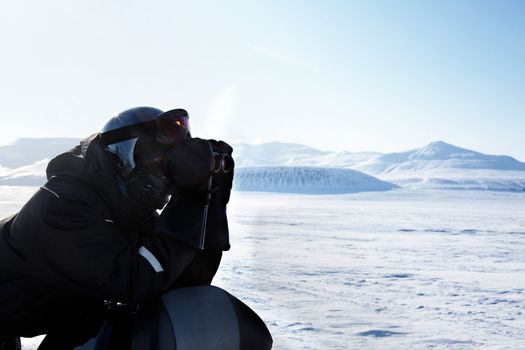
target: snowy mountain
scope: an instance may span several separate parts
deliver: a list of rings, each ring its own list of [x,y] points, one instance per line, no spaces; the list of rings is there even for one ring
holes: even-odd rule
[[[346,151],[336,152],[323,151],[304,145],[289,143],[272,142],[254,145],[244,143],[234,144],[234,154],[237,166],[303,166],[338,167],[345,168],[353,166],[370,159],[381,155],[381,153],[371,152],[362,152],[354,153]]]
[[[286,164],[291,165],[298,163],[310,165],[315,164],[324,164],[328,165],[337,164],[357,163],[357,160],[347,161],[352,158],[359,160],[359,156],[346,152],[336,154],[329,152],[323,152],[307,146],[285,143],[272,143],[263,145],[255,145],[243,144],[234,145],[237,168],[235,182],[235,188],[239,190],[305,193],[344,193],[368,191],[382,191],[397,187],[357,171],[342,169],[266,167],[248,168],[242,166],[253,164],[264,165]],[[78,143],[79,139],[20,139],[11,145],[0,147],[0,185],[38,186],[45,183],[45,171],[47,164],[51,158],[71,148]]]
[[[44,184],[46,180],[46,168],[48,163],[50,159],[46,158],[32,164],[23,166],[13,169],[11,169],[0,166],[0,185],[13,186],[40,186]]]
[[[41,138],[37,139],[27,138],[22,138],[17,140],[13,143],[8,145],[0,146],[0,166],[12,169],[29,165],[47,158],[51,158],[72,148],[78,144],[80,140],[76,138]]]
[[[323,156],[330,152],[324,152],[311,147],[298,144],[288,143],[271,142],[269,143],[254,145],[243,143],[235,144],[233,145],[235,154],[236,165],[241,166],[257,166],[280,165],[291,165],[297,162],[308,162],[313,158]]]
[[[415,188],[463,189],[510,191],[525,191],[525,164],[509,156],[502,156],[488,155],[451,145],[441,141],[437,141],[421,148],[405,152],[384,154],[351,167],[377,177],[383,180],[392,182],[404,187]]]
[[[35,186],[42,185],[45,181],[45,171],[47,164],[51,158],[70,149],[79,143],[79,139],[73,138],[42,138],[36,139],[26,138],[22,138],[9,145],[0,146],[0,185]]]
[[[525,171],[525,163],[522,163],[511,157],[507,156],[500,156],[488,155],[454,146],[441,141],[431,143],[425,147],[405,152],[384,154],[355,166],[356,169],[360,169],[368,173],[374,174],[417,171],[440,168],[443,169],[484,169]]]
[[[501,156],[489,155],[455,146],[438,140],[420,148],[408,151],[383,154],[370,152],[353,153],[349,152],[326,152],[302,145],[278,143],[277,142],[258,145],[236,145],[234,154],[238,164],[254,166],[270,165],[275,166],[316,166],[331,168],[335,167],[358,170],[383,180],[405,187],[411,188],[496,190],[501,191],[522,191],[525,187],[525,164],[509,156]]]
[[[294,193],[323,194],[350,193],[370,191],[383,191],[390,190],[398,186],[380,180],[355,170],[334,168],[308,167],[278,167],[266,166],[264,167],[243,167],[236,170],[234,183],[235,189],[245,191],[282,192]]]
[[[256,145],[242,143],[233,145],[237,168],[269,166],[274,170],[284,166],[293,167],[317,167],[350,169],[357,170],[403,187],[414,188],[459,189],[475,189],[509,191],[523,191],[525,187],[525,164],[511,157],[490,155],[458,147],[441,141],[431,143],[424,147],[408,151],[384,154],[372,152],[336,152],[322,151],[305,145],[275,142]],[[79,143],[79,139],[60,139],[21,139],[8,146],[0,146],[0,185],[36,185],[44,183],[46,161]],[[277,169],[276,178],[281,174]]]

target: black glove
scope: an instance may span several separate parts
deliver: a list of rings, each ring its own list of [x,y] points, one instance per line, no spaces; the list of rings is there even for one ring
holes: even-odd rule
[[[210,203],[208,211],[207,225],[205,245],[205,249],[212,250],[230,250],[228,222],[226,211],[226,206],[229,201],[234,173],[234,161],[232,157],[233,148],[223,141],[209,140],[214,152],[215,159],[214,162],[214,172],[212,178]]]
[[[202,193],[186,190],[178,190],[173,195],[157,220],[156,231],[169,237],[174,238],[198,249],[204,249],[204,243],[206,239],[206,229],[208,213],[208,203],[209,198],[207,193]]]
[[[160,215],[156,230],[197,248],[209,250],[226,250],[230,249],[228,224],[226,213],[226,205],[229,200],[232,186],[234,162],[231,156],[233,149],[223,141],[195,139],[188,139],[177,142],[167,153],[166,160],[167,175],[173,183],[175,190],[168,204]]]
[[[214,164],[214,156],[212,147],[209,141],[198,138],[185,138],[174,143],[166,154],[165,159],[166,175],[175,189],[181,190],[190,190],[194,192],[207,193],[210,191],[210,182]]]
[[[213,250],[220,250],[222,251],[230,249],[228,224],[226,212],[226,206],[213,204],[214,203],[207,204],[208,198],[206,194],[189,191],[177,191],[171,198],[169,202],[162,212],[157,221],[155,231],[183,242],[198,249]]]
[[[172,185],[172,197],[158,219],[156,227],[157,231],[184,242],[198,249],[203,249],[206,233],[206,228],[211,189],[214,160],[213,150],[209,141],[198,138],[188,138],[180,140],[173,144],[166,154],[165,159],[166,176]]]

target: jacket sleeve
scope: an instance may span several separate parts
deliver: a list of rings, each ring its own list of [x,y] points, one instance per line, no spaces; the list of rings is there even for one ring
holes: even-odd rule
[[[23,208],[13,223],[11,230],[12,245],[19,250],[25,259],[26,273],[38,278],[58,288],[63,288],[88,297],[100,298],[127,303],[139,303],[161,295],[172,286],[183,272],[192,262],[196,254],[195,249],[175,239],[152,233],[144,237],[136,246],[130,243],[125,233],[118,230],[111,221],[103,217],[100,212],[81,202],[62,197],[40,190]]]
[[[176,194],[172,195],[171,199],[162,212],[157,222],[156,229],[166,235],[185,242],[190,245],[201,250],[212,251],[225,251],[230,249],[228,222],[226,212],[226,205],[222,205],[214,203],[206,204],[206,195],[195,192],[178,190]]]
[[[175,282],[174,287],[183,287],[199,285],[208,285],[210,284],[218,269],[222,256],[222,250],[198,250],[196,256]]]

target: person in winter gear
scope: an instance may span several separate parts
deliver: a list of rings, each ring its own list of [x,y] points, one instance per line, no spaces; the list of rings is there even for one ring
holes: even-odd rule
[[[221,141],[191,138],[188,113],[181,108],[165,112],[151,107],[138,107],[124,111],[109,121],[99,133],[88,137],[75,148],[52,159],[46,168],[48,182],[39,189],[17,214],[0,222],[0,338],[28,337],[47,334],[39,349],[70,349],[96,334],[103,320],[108,319],[106,304],[142,305],[150,302],[170,289],[183,286],[208,285],[217,271],[223,251],[230,249],[226,211],[234,168],[231,146]],[[231,159],[230,170],[214,173],[217,153],[221,159]],[[169,199],[169,203],[159,216],[157,212]]]

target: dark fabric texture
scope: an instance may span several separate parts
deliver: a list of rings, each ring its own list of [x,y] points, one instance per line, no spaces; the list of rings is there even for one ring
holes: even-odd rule
[[[206,232],[205,249],[218,249],[226,251],[230,249],[229,234],[226,206],[230,199],[230,195],[232,187],[234,175],[234,161],[232,157],[233,149],[231,146],[223,141],[209,140],[214,152],[218,153],[222,156],[227,155],[227,164],[222,164],[222,169],[213,175],[211,193]],[[224,165],[228,169],[225,173]]]
[[[118,189],[119,181],[109,153],[104,150],[98,137],[94,135],[73,150],[58,156],[50,162],[47,169],[48,181],[26,204],[17,215],[0,222],[0,336],[6,337],[23,336],[29,337],[44,333],[63,334],[75,321],[81,324],[78,329],[91,333],[97,328],[104,317],[103,301],[108,300],[131,304],[147,302],[162,295],[165,291],[175,286],[179,277],[183,275],[184,284],[197,285],[210,282],[220,262],[216,252],[203,251],[195,264],[208,254],[212,257],[203,261],[212,265],[205,268],[210,273],[200,273],[193,262],[197,254],[196,250],[173,235],[155,230],[157,219],[153,211],[149,219],[126,226],[126,204]],[[145,251],[152,255],[163,271],[152,260],[145,257]],[[75,334],[74,339],[83,339],[84,334]],[[195,218],[190,216],[183,219],[192,222]]]
[[[167,153],[165,158],[168,180],[169,178],[175,188],[183,190],[192,190],[193,192],[206,193],[210,192],[210,182],[213,169],[213,165],[214,159],[211,144],[206,140],[195,138],[186,138],[175,142]]]
[[[157,224],[157,230],[167,235],[183,241],[198,249],[226,251],[230,249],[229,232],[226,210],[226,206],[229,201],[234,173],[234,162],[232,157],[233,147],[222,141],[188,138],[175,143],[168,152],[166,156],[166,165],[168,176],[173,183],[174,193],[170,201],[161,214]],[[227,172],[225,172],[221,160],[224,155],[228,159]],[[193,220],[186,220],[189,216]]]
[[[206,229],[206,238],[204,242],[204,250],[219,250],[226,251],[230,249],[229,232],[226,209],[225,205],[210,203],[208,210],[208,213]]]
[[[172,198],[161,214],[157,222],[156,230],[167,236],[183,241],[192,246],[201,250],[217,250],[226,251],[230,249],[228,220],[227,221],[226,206],[214,203],[207,204],[207,200],[204,194],[190,191],[178,191]]]
[[[172,197],[158,218],[156,225],[156,230],[164,234],[165,236],[180,240],[198,249],[203,249],[204,245],[205,233],[207,222],[208,203],[207,203],[206,194],[190,191],[177,191]]]
[[[236,314],[239,328],[240,340],[240,345],[239,350],[270,350],[273,345],[273,340],[269,331],[264,322],[254,311],[241,301],[227,292],[227,295],[231,302]]]
[[[16,337],[18,338],[0,338],[0,350],[21,350],[21,345],[20,338]]]

